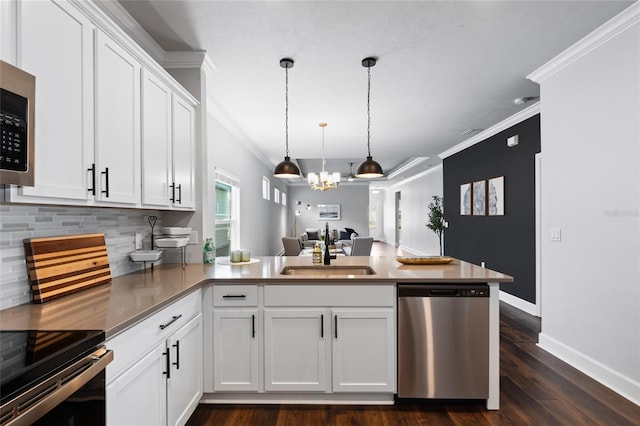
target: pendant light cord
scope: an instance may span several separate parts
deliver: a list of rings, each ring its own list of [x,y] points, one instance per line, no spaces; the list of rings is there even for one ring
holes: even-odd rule
[[[367,138],[368,152],[368,156],[371,157],[370,144],[370,90],[370,86],[371,76],[370,69],[371,71],[371,66],[367,66],[368,74],[368,83],[367,104],[367,116],[368,120],[367,125]]]
[[[286,153],[286,157],[289,157],[288,146],[288,67],[285,67],[285,135]]]

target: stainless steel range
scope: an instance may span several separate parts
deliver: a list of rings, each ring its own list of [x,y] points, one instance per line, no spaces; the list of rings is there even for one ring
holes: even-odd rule
[[[105,335],[103,331],[22,331],[0,331],[0,425],[44,424],[49,425],[106,425],[105,410],[105,367],[113,358],[113,353],[104,348]]]

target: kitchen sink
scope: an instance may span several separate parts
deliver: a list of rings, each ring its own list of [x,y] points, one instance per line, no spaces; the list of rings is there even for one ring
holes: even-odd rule
[[[360,275],[375,275],[376,271],[369,266],[347,265],[336,265],[332,266],[318,265],[299,265],[295,266],[284,266],[280,273],[282,275],[308,275],[337,276]]]

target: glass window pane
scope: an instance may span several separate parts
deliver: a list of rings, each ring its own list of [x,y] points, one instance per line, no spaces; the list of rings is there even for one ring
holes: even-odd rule
[[[215,198],[216,202],[216,220],[231,220],[232,216],[232,186],[216,181],[216,194]]]
[[[216,223],[215,228],[215,236],[216,256],[229,256],[231,240],[231,230],[232,226],[231,223]]]

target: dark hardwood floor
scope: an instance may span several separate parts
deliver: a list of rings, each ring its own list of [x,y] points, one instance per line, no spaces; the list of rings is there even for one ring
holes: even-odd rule
[[[501,360],[501,409],[497,411],[487,411],[483,401],[450,402],[442,401],[428,402],[418,401],[400,402],[392,406],[312,405],[200,405],[187,424],[191,426],[200,425],[261,425],[265,426],[306,425],[364,425],[368,426],[385,425],[614,425],[640,425],[640,407],[627,400],[536,346],[537,336],[540,330],[540,320],[506,304],[500,303]],[[388,255],[396,255],[395,248],[379,246]]]

